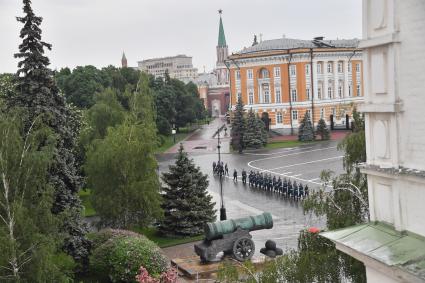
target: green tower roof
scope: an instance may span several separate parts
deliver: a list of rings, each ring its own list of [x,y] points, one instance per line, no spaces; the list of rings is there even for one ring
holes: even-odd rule
[[[220,16],[219,31],[218,42],[218,46],[222,47],[227,46],[225,37],[223,25],[221,15]]]

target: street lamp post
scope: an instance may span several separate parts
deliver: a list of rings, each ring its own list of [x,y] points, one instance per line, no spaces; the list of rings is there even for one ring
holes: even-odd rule
[[[219,170],[220,191],[221,201],[220,216],[220,220],[226,220],[227,218],[226,214],[226,210],[224,206],[223,192],[222,175],[222,170]],[[220,165],[221,163],[221,155],[220,150],[221,146],[220,139],[220,127],[218,130],[218,143],[217,147],[218,151],[218,161]]]
[[[176,142],[176,131],[174,123],[173,125],[172,133],[173,137],[173,144],[177,143]]]

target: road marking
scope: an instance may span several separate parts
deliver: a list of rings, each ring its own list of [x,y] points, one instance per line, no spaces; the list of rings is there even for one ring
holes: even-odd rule
[[[310,149],[315,147],[293,147],[291,148],[287,148],[281,151],[272,153],[255,153],[245,152],[244,154],[248,155],[259,156],[267,156],[274,155],[287,152],[289,151],[305,149]]]
[[[308,164],[321,162],[324,161],[335,159],[339,159],[345,157],[341,155],[341,156],[332,157],[328,158],[322,159],[311,161],[300,163],[288,165],[278,167],[269,169],[262,169],[265,171],[271,170],[275,170],[285,168]]]
[[[290,178],[293,177],[297,177],[303,175],[301,174],[296,174],[298,175],[289,176]]]
[[[237,200],[229,200],[231,201],[227,201],[227,203],[230,203],[240,208],[241,209],[245,210],[251,213],[258,215],[263,213],[265,212],[261,210],[246,204],[241,202]],[[278,217],[272,214],[273,221],[274,220],[280,219]]]
[[[313,152],[326,150],[331,149],[333,149],[337,147],[335,146],[331,147],[316,149],[305,151],[298,152],[294,153],[292,153],[281,155],[270,157],[253,160],[247,163],[248,166],[255,162],[267,160],[290,156]]]
[[[324,159],[316,160],[300,163],[288,165],[270,169],[265,169],[251,165],[250,161],[247,165],[252,168],[260,171],[287,177],[291,179],[299,180],[299,181],[316,184],[321,186],[323,184],[320,182],[318,182],[305,179],[297,177],[296,175],[294,176],[287,176],[286,174],[273,172],[272,170],[280,169],[285,168],[291,167],[308,164],[316,163],[328,160],[343,158],[343,156],[339,156],[335,157],[327,158]],[[271,158],[266,158],[269,159]]]
[[[316,178],[308,180],[311,182],[312,181],[319,180],[321,178]]]

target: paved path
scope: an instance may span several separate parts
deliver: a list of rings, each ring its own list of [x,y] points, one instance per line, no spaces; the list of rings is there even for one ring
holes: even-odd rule
[[[216,152],[217,144],[217,137],[213,137],[214,133],[223,125],[226,124],[224,119],[218,118],[212,121],[211,121],[209,125],[204,125],[183,141],[182,142],[186,152],[197,153],[212,153]],[[221,135],[222,146],[225,152],[229,152],[229,138],[230,130],[225,137],[222,130]],[[179,151],[180,142],[169,149],[166,153],[175,153]]]
[[[229,178],[225,178],[223,183],[224,199],[228,219],[260,214],[266,210],[273,215],[274,225],[273,229],[252,232],[253,238],[256,245],[256,255],[259,256],[259,251],[267,239],[274,239],[280,247],[284,249],[296,248],[299,231],[312,226],[324,227],[325,222],[323,218],[319,218],[314,215],[304,215],[300,202],[286,199],[278,194],[259,190],[243,184],[239,181],[235,183]],[[316,143],[294,148],[252,151],[242,154],[231,154],[226,151],[222,156],[222,160],[227,163],[231,173],[235,167],[239,173],[243,168],[248,171],[252,169],[269,173],[307,184],[311,187],[320,186],[320,172],[325,169],[329,169],[337,173],[342,173],[342,153],[336,149],[337,141]],[[211,136],[220,123],[216,121],[210,125],[191,137],[187,146],[190,155],[201,170],[209,175],[209,191],[212,196],[218,211],[220,202],[220,187],[219,178],[212,175],[212,162],[218,160],[214,145],[218,141]],[[166,154],[159,157],[161,171],[167,170],[168,165],[174,162],[174,154]],[[211,144],[207,150],[197,150],[190,147],[196,144],[203,144],[206,143]]]

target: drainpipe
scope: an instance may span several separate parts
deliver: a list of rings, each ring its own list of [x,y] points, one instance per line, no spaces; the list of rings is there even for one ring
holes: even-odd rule
[[[288,78],[288,91],[289,97],[290,111],[289,116],[290,114],[291,133],[292,136],[293,134],[293,129],[292,112],[292,106],[291,89],[290,68],[290,64],[292,60],[292,53],[289,53],[289,58],[287,66]],[[290,52],[290,50],[287,51]]]
[[[311,93],[311,101],[312,103],[311,108],[312,118],[311,116],[313,130],[314,132],[314,86],[313,69],[313,50],[314,49],[310,48],[310,77],[311,81],[310,86],[311,90],[310,95]]]

